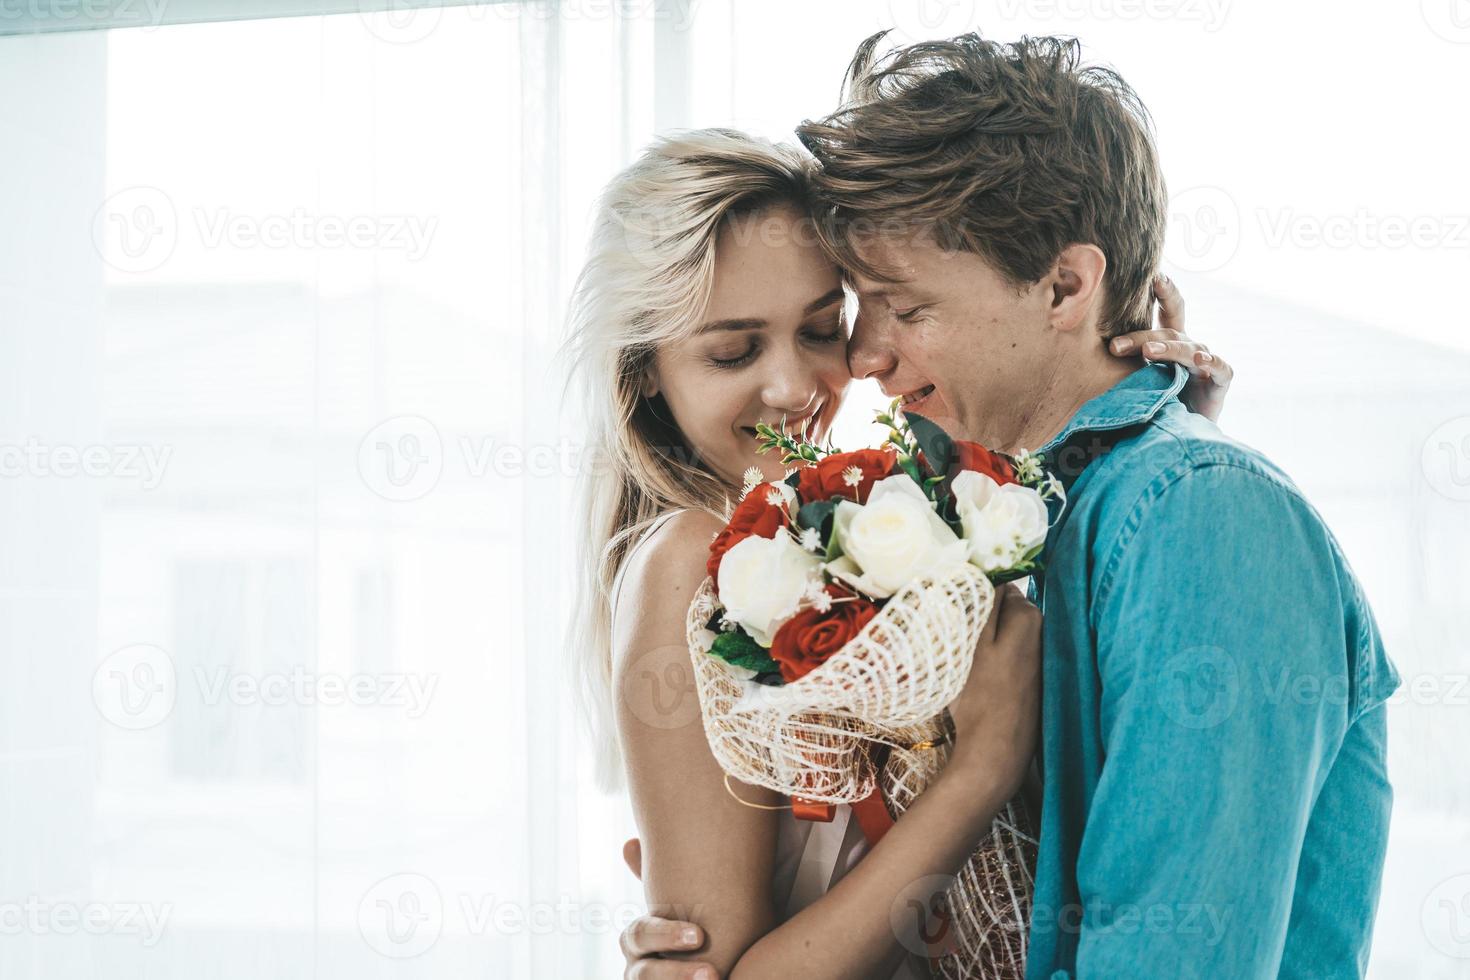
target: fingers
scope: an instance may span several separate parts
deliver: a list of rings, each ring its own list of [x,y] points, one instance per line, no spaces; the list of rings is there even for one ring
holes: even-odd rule
[[[1175,283],[1168,276],[1161,274],[1155,277],[1153,284],[1153,294],[1158,300],[1158,323],[1161,328],[1183,332],[1185,328],[1185,303],[1182,294]]]
[[[625,862],[634,876],[641,880],[641,841],[635,836],[624,843],[622,852]]]
[[[625,969],[624,980],[719,980],[719,974],[708,964],[692,961],[687,961],[647,958],[634,961]]]
[[[625,980],[719,980],[719,975],[711,965],[694,961],[684,961],[660,959],[640,959],[631,963],[625,971]]]
[[[1003,590],[1004,594],[1000,603],[1003,622],[999,628],[1001,632],[1008,634],[1020,633],[1039,626],[1041,619],[1040,610],[1027,599],[1023,591],[1014,583],[1008,583]]]
[[[699,926],[688,922],[664,919],[654,915],[644,915],[633,921],[620,935],[620,945],[625,957],[631,960],[669,952],[685,952],[697,949],[704,944],[704,935]]]

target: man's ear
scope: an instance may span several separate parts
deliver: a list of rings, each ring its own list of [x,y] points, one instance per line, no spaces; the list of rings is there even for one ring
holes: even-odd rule
[[[1063,332],[1070,332],[1086,326],[1096,326],[1100,317],[1104,292],[1103,281],[1107,263],[1106,256],[1097,246],[1089,244],[1072,244],[1063,249],[1056,262],[1050,275],[1051,293],[1050,321],[1053,328]]]

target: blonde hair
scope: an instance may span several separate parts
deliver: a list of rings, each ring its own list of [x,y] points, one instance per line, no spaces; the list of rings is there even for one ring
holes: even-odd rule
[[[580,500],[579,569],[569,651],[577,703],[595,751],[595,782],[605,792],[617,792],[624,784],[621,752],[613,712],[611,644],[613,587],[630,549],[657,516],[670,509],[698,509],[718,515],[728,514],[731,489],[689,449],[660,396],[644,397],[640,390],[658,347],[693,334],[702,317],[712,288],[716,238],[725,219],[787,204],[809,213],[810,161],[799,150],[728,129],[705,129],[660,138],[606,186],[597,207],[588,256],[572,293],[567,351],[586,417],[587,458],[596,461],[583,471]]]

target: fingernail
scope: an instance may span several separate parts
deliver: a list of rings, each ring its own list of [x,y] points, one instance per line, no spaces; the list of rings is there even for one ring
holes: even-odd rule
[[[698,934],[696,930],[692,928],[686,928],[681,932],[680,941],[682,945],[691,946],[697,945],[698,941]]]
[[[1156,355],[1164,353],[1165,348],[1164,344],[1160,342],[1148,342],[1144,348],[1147,353]]]
[[[1133,348],[1133,342],[1127,338],[1120,337],[1112,340],[1112,351],[1116,354],[1124,354],[1130,352]]]
[[[1207,352],[1200,352],[1199,356],[1201,361],[1206,363],[1214,361],[1213,355]]]
[[[715,975],[712,969],[706,966],[701,966],[693,974],[694,980],[716,980]]]

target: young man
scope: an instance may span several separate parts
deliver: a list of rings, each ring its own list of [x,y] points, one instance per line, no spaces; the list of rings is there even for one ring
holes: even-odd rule
[[[798,131],[821,165],[827,242],[847,267],[861,300],[848,363],[916,411],[991,447],[1042,450],[1067,487],[1068,500],[1052,530],[1034,597],[1043,610],[1042,818],[1028,966],[1029,977],[1351,977],[1365,972],[1392,803],[1385,765],[1385,700],[1399,683],[1360,587],[1321,517],[1276,466],[1179,404],[1184,368],[1110,358],[1107,343],[1148,323],[1151,282],[1161,259],[1167,200],[1145,109],[1116,73],[1082,66],[1076,41],[1041,37],[1006,46],[969,36],[907,47],[874,64],[875,37],[858,52],[843,109]]]

